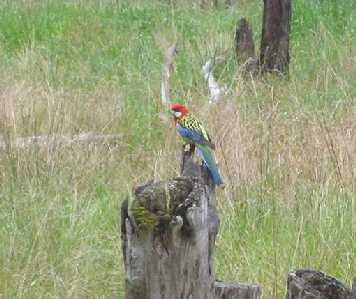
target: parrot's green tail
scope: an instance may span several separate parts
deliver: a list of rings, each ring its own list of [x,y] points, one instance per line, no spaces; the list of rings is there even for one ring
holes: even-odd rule
[[[197,149],[198,153],[205,163],[208,168],[214,183],[214,184],[218,186],[223,184],[223,181],[218,169],[212,150],[210,149],[208,145],[197,145]]]

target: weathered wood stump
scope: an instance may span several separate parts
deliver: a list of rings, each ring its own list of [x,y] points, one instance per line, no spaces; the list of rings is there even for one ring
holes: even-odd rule
[[[286,299],[352,299],[352,293],[350,289],[344,286],[341,282],[334,278],[324,273],[316,271],[310,270],[296,270],[298,271],[288,273],[287,288],[287,292]]]
[[[123,203],[121,210],[121,223],[122,245],[126,275],[126,299],[176,299],[258,298],[260,293],[260,287],[253,285],[226,284],[215,281],[213,258],[214,245],[219,226],[219,219],[214,204],[214,188],[204,166],[197,165],[193,160],[193,151],[183,152],[182,167],[182,176],[167,181],[151,182],[143,186],[136,188],[133,195]]]

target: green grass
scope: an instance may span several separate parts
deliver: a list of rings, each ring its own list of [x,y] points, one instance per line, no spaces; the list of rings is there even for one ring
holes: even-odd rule
[[[245,281],[254,281],[262,284],[264,294],[276,298],[281,298],[285,295],[286,279],[286,274],[290,271],[302,268],[311,268],[324,271],[332,274],[345,282],[345,277],[354,273],[356,248],[354,243],[355,233],[350,230],[354,225],[355,196],[348,194],[341,194],[337,191],[324,194],[310,188],[310,190],[298,190],[291,202],[285,203],[286,199],[274,194],[250,194],[243,196],[244,204],[230,204],[229,209],[223,209],[221,234],[217,244],[217,266],[219,278],[224,280]],[[299,189],[305,189],[304,185]]]
[[[294,1],[291,40],[290,81],[271,77],[252,80],[243,80],[234,57],[233,38],[238,18],[246,15],[253,28],[258,51],[262,16],[261,1],[239,1],[234,9],[204,9],[188,0],[175,5],[168,1],[92,1],[17,0],[0,2],[0,134],[10,147],[0,151],[0,298],[124,298],[124,273],[119,232],[119,205],[133,187],[153,179],[167,179],[179,173],[180,145],[165,109],[160,104],[160,84],[164,49],[176,39],[179,51],[175,58],[175,69],[171,83],[173,98],[188,104],[207,125],[218,146],[217,155],[227,187],[216,195],[221,224],[216,253],[216,270],[220,279],[262,284],[264,298],[284,298],[287,272],[299,268],[311,268],[324,271],[350,285],[356,269],[356,183],[356,129],[355,124],[356,104],[355,15],[352,0],[336,4],[329,1]],[[11,146],[16,137],[53,134],[69,135],[83,132],[119,134],[123,137],[117,144],[102,145],[17,149]],[[225,62],[214,69],[215,78],[228,86],[229,92],[223,102],[214,107],[207,106],[208,90],[201,74],[201,66],[214,56],[223,57]]]

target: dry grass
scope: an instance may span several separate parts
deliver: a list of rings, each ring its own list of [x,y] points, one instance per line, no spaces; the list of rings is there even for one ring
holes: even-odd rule
[[[355,113],[356,105],[351,106],[343,114],[343,120],[329,122],[325,120],[324,116],[311,113],[305,113],[297,111],[286,116],[285,112],[280,110],[277,102],[263,108],[260,111],[245,113],[234,104],[221,105],[221,107],[214,109],[214,115],[219,115],[212,120],[214,127],[214,136],[218,136],[219,149],[218,154],[221,166],[231,188],[238,188],[245,185],[253,185],[266,179],[269,175],[273,175],[278,184],[273,187],[282,192],[289,190],[298,183],[302,181],[311,184],[317,184],[322,186],[331,184],[335,187],[347,187],[354,191],[355,185],[355,175],[356,159],[353,154],[356,150],[356,127],[353,120]]]

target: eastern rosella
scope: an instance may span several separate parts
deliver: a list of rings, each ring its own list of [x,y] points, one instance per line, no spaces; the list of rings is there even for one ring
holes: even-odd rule
[[[179,135],[183,138],[184,144],[189,144],[193,145],[197,147],[197,151],[199,155],[202,159],[209,170],[210,173],[213,180],[214,184],[218,186],[224,184],[220,174],[215,160],[213,151],[215,147],[211,140],[209,135],[200,122],[188,110],[184,105],[178,104],[173,104],[171,107],[172,114],[173,113],[177,131],[178,131]]]

